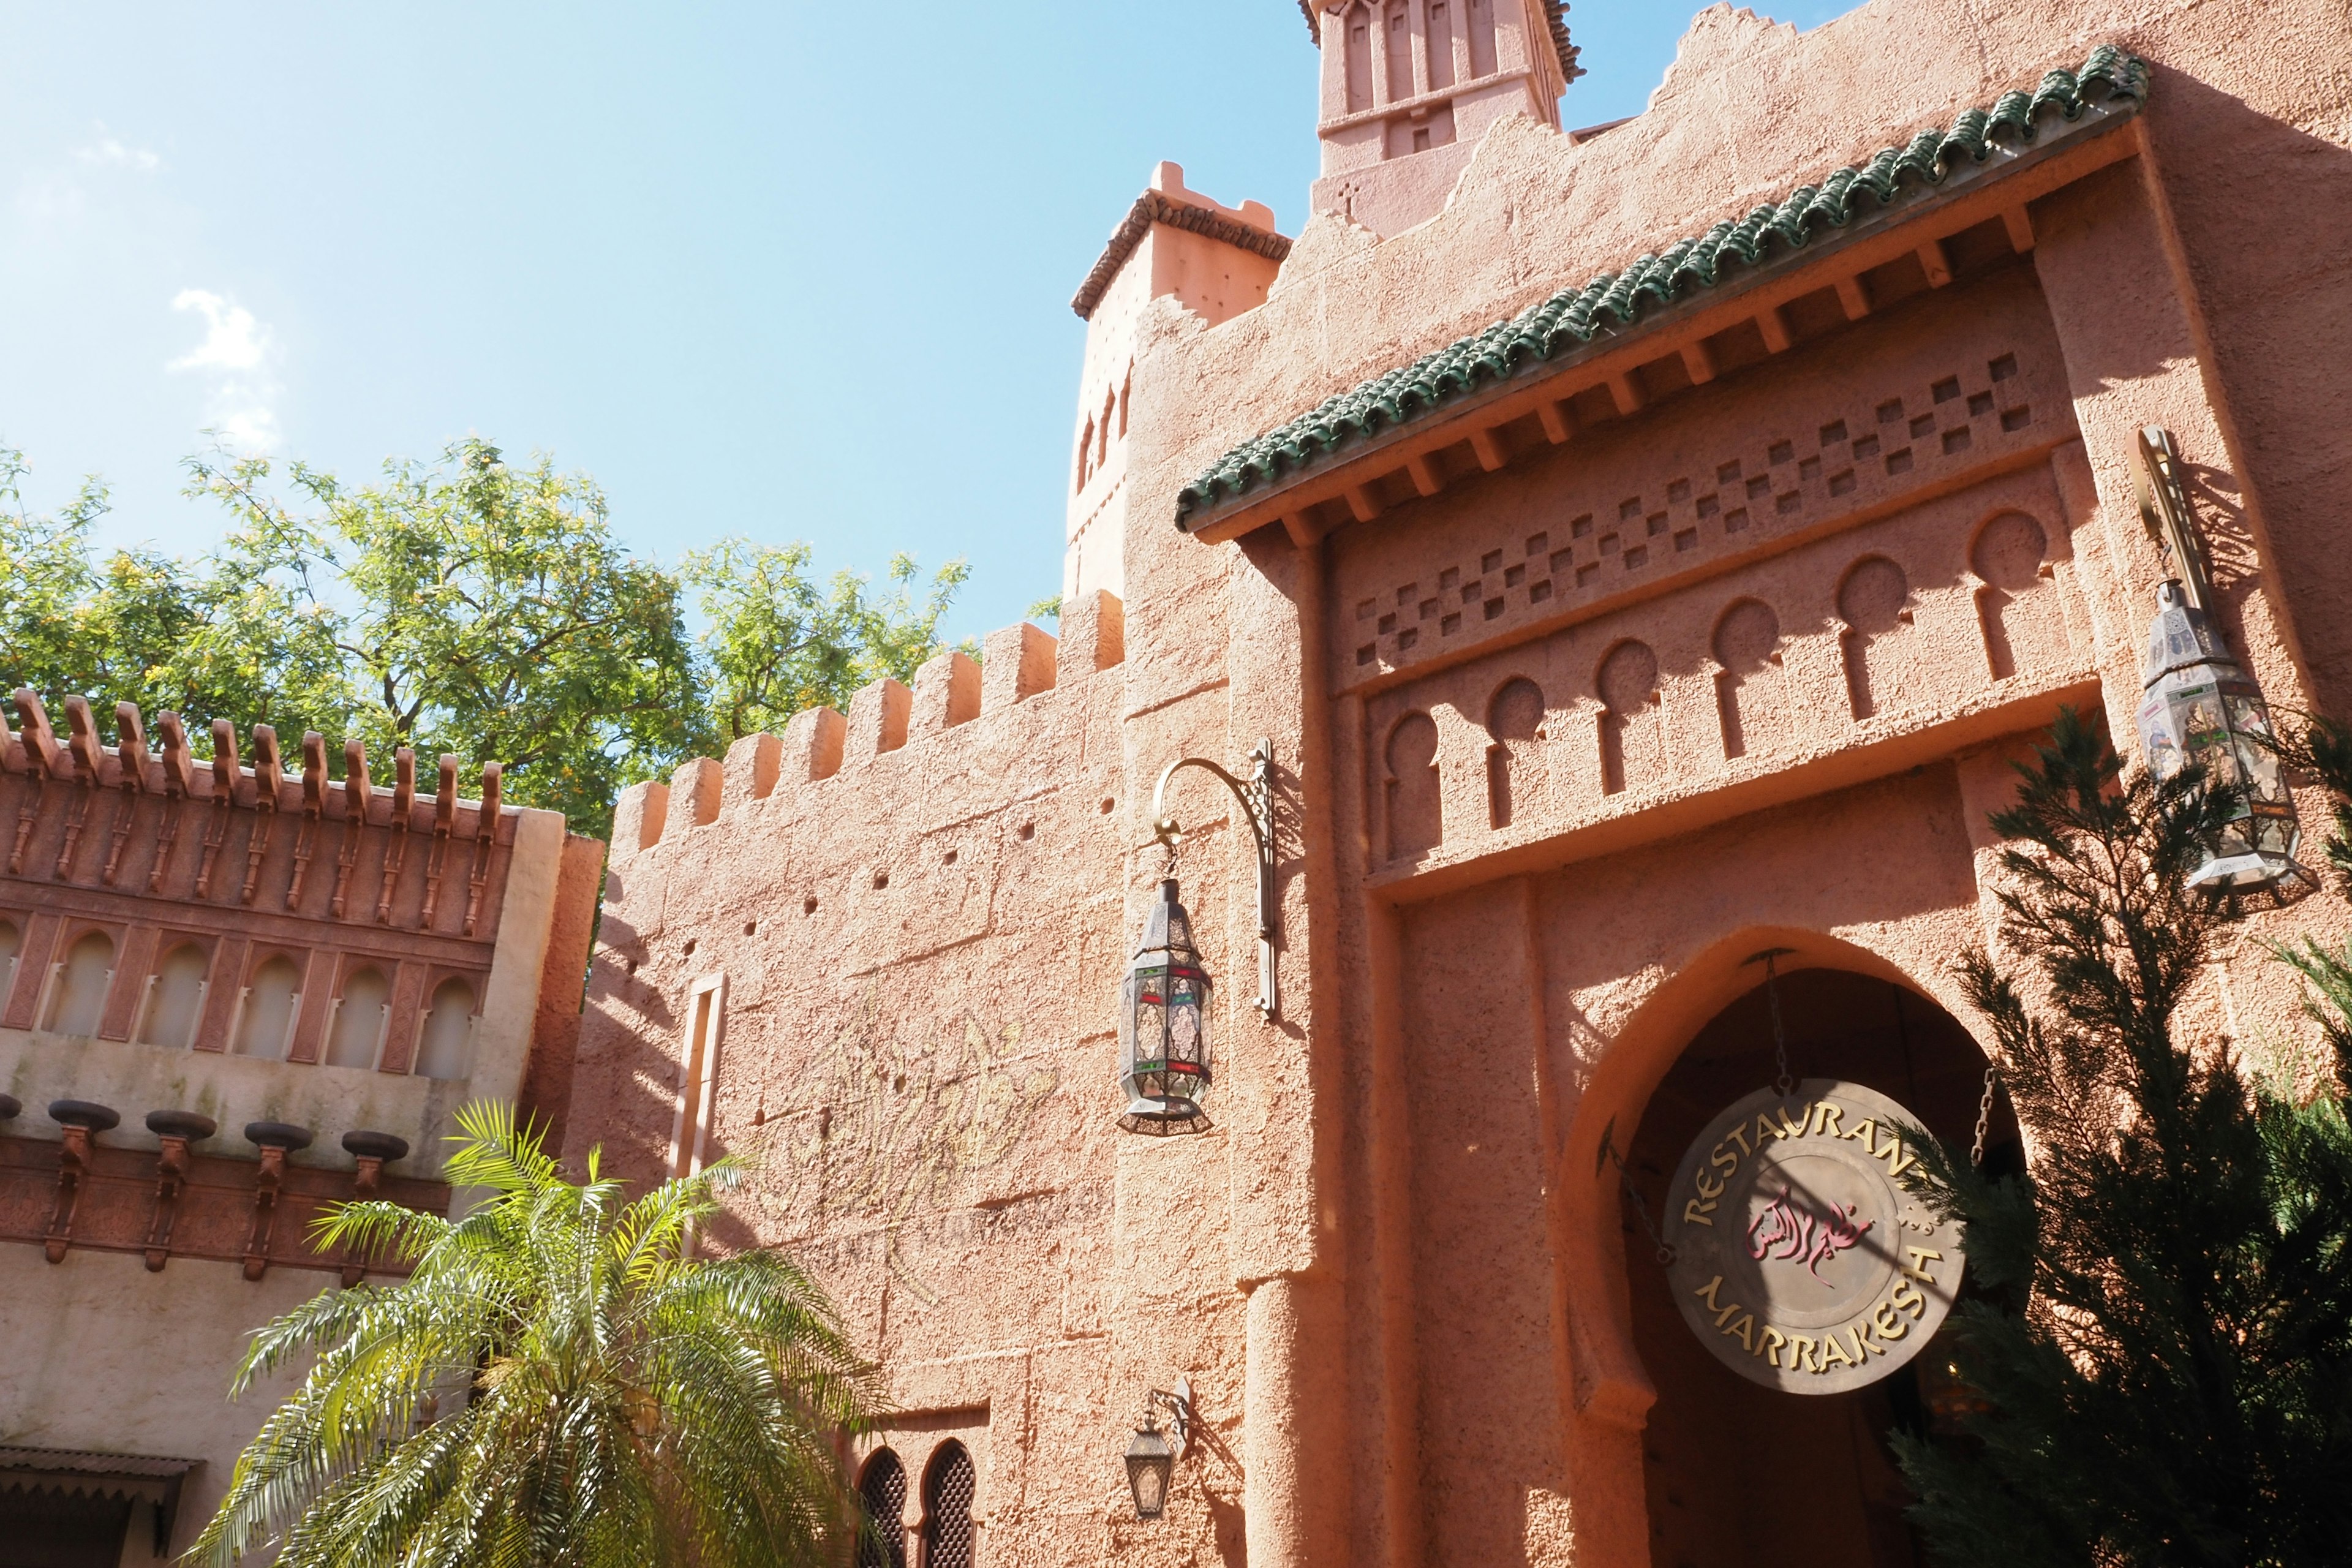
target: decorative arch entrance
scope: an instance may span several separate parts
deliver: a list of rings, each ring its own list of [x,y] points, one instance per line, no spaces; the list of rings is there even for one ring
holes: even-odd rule
[[[1638,1210],[1623,1204],[1624,1253],[1633,1349],[1657,1394],[1642,1441],[1652,1561],[1659,1568],[1913,1568],[1920,1560],[1902,1512],[1910,1500],[1887,1446],[1892,1432],[1928,1426],[1941,1363],[1932,1347],[1886,1378],[1844,1394],[1795,1394],[1759,1385],[1718,1361],[1687,1327]],[[1895,1100],[1941,1139],[1967,1143],[1976,1121],[1987,1058],[1969,1032],[1943,1007],[1887,978],[1820,967],[1780,975],[1778,984],[1791,1075],[1858,1083]],[[1653,1215],[1663,1215],[1668,1184],[1690,1143],[1723,1109],[1772,1083],[1778,1072],[1767,990],[1759,981],[1701,1026],[1651,1094],[1624,1156],[1633,1185]],[[2021,1159],[2017,1131],[2004,1100],[1998,1101],[1988,1141],[1988,1164],[2015,1168]]]

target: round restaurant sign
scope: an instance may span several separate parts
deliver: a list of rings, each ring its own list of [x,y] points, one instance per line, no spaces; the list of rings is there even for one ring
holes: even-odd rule
[[[1675,1251],[1666,1273],[1685,1321],[1717,1357],[1753,1382],[1794,1394],[1827,1394],[1864,1386],[1891,1373],[1921,1350],[1947,1316],[1959,1285],[1963,1264],[1961,1226],[1937,1217],[1912,1188],[1917,1152],[1896,1129],[1917,1122],[1902,1106],[1873,1089],[1843,1081],[1808,1079],[1789,1098],[1766,1089],[1739,1101],[1716,1118],[1685,1154],[1669,1193],[1664,1237]]]

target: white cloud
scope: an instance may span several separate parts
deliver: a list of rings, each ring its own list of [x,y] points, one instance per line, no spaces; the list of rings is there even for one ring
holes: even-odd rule
[[[76,156],[83,163],[93,166],[133,169],[144,173],[158,170],[163,163],[160,156],[151,150],[127,143],[107,132],[101,121],[97,127],[97,141],[76,150]]]
[[[172,300],[173,310],[197,312],[205,321],[205,336],[191,352],[167,363],[170,373],[207,373],[206,423],[235,450],[254,454],[276,450],[279,438],[275,405],[281,388],[272,371],[277,351],[268,330],[248,310],[213,291],[194,288],[184,289]]]
[[[209,324],[205,338],[192,353],[172,362],[166,368],[174,371],[211,368],[234,371],[253,370],[261,365],[267,347],[266,334],[250,311],[207,289],[185,289],[173,300],[173,310],[198,311]]]

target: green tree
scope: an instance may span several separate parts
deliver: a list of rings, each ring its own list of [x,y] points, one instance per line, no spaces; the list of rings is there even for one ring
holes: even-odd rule
[[[279,1368],[312,1360],[299,1390],[273,1413],[236,1466],[223,1503],[188,1553],[189,1563],[221,1566],[269,1556],[285,1568],[644,1568],[835,1563],[853,1518],[835,1445],[867,1424],[877,1399],[875,1373],[854,1354],[823,1291],[793,1265],[768,1251],[696,1258],[689,1237],[740,1170],[731,1160],[627,1202],[590,1155],[585,1184],[571,1184],[509,1109],[477,1103],[463,1110],[449,1179],[488,1191],[488,1200],[456,1221],[375,1201],[337,1206],[317,1226],[320,1245],[393,1249],[415,1266],[405,1281],[328,1291],[258,1331],[236,1377],[239,1394]]]
[[[845,571],[820,588],[807,544],[768,546],[731,539],[669,571],[621,547],[596,482],[540,457],[518,466],[488,441],[466,440],[432,463],[390,462],[377,483],[353,486],[302,464],[205,456],[189,459],[189,494],[222,502],[233,526],[216,548],[194,560],[135,550],[95,556],[91,531],[109,508],[105,487],[89,480],[55,517],[30,516],[21,506],[22,456],[0,447],[0,679],[52,695],[78,690],[99,700],[104,722],[118,700],[182,713],[203,749],[210,719],[362,739],[381,759],[394,746],[502,764],[508,801],[562,810],[575,831],[604,836],[618,789],[816,704],[844,705],[856,687],[885,675],[905,679],[939,649],[938,626],[969,570],[953,561],[922,584],[911,557],[895,557],[883,590]],[[687,624],[689,590],[709,623],[698,638]]]
[[[262,458],[191,460],[191,489],[221,500],[239,524],[221,556],[221,573],[288,592],[296,616],[331,637],[354,732],[380,752],[408,744],[422,753],[503,763],[514,801],[560,809],[583,826],[605,821],[613,797],[635,772],[658,770],[697,739],[696,678],[676,580],[653,563],[631,558],[613,538],[603,492],[586,475],[559,473],[546,456],[519,468],[489,443],[473,438],[453,445],[435,466],[393,461],[378,484],[353,487],[297,462],[285,474],[299,508],[268,491],[271,466]],[[219,650],[218,626],[203,641]]]
[[[809,574],[813,552],[805,542],[773,547],[731,537],[686,558],[682,575],[700,592],[699,605],[710,625],[701,642],[709,671],[708,712],[718,746],[757,731],[780,729],[794,713],[817,706],[845,707],[856,688],[885,676],[910,682],[918,667],[939,651],[938,625],[970,573],[963,560],[951,561],[935,574],[919,603],[914,596],[919,571],[913,556],[895,555],[887,574],[891,591],[877,595],[855,574],[841,571],[823,591]]]
[[[1921,1501],[1914,1514],[1940,1561],[1975,1564],[2314,1564],[2340,1563],[2352,1529],[2352,1140],[2335,1096],[2303,1101],[2279,1085],[2247,1077],[2226,1042],[2183,1039],[2178,1012],[2238,910],[2186,880],[2237,798],[2190,772],[2159,785],[2123,767],[2098,731],[2069,712],[2022,773],[2019,805],[1992,819],[2005,837],[2002,942],[2033,966],[2022,984],[1980,948],[1962,960],[1963,984],[1997,1035],[2005,1083],[2036,1151],[2031,1176],[1989,1181],[1961,1151],[1918,1139],[1937,1199],[1968,1223],[1970,1268],[1996,1300],[1964,1302],[1952,1320],[1958,1369],[1989,1403],[1958,1442],[1897,1438],[1898,1456]]]

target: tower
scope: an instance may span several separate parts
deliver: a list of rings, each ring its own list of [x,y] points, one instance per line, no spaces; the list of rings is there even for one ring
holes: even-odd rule
[[[1346,216],[1386,237],[1439,212],[1481,139],[1498,121],[1521,111],[1558,129],[1559,96],[1580,71],[1559,0],[1301,0],[1323,54],[1318,132],[1322,145],[1321,176],[1312,189],[1313,208]]]
[[[1137,325],[1147,306],[1168,296],[1213,327],[1264,302],[1291,244],[1275,226],[1274,212],[1259,202],[1229,207],[1186,188],[1181,166],[1163,161],[1117,229],[1071,304],[1087,328],[1067,510],[1065,596],[1100,589],[1124,595],[1121,542],[1125,514],[1126,441]]]

